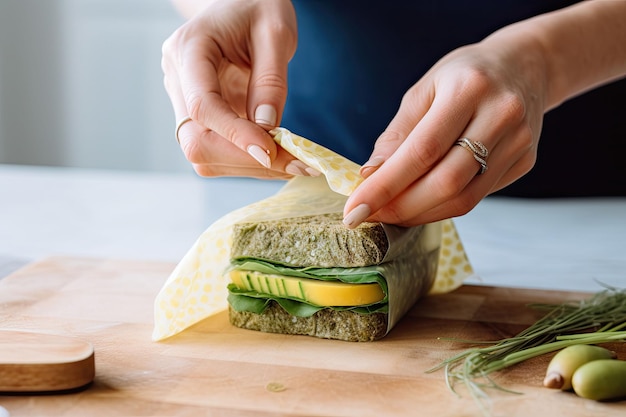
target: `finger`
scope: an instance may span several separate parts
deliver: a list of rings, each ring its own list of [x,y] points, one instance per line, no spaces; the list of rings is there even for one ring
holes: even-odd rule
[[[175,138],[183,150],[187,159],[191,162],[197,158],[194,154],[189,154],[190,144],[193,139],[192,131],[195,132],[198,130],[191,130],[189,125],[194,122],[188,118],[185,102],[183,97],[175,67],[168,66],[164,59],[163,64],[164,72],[164,83],[165,89],[170,99],[174,112],[176,125],[174,134]]]
[[[240,149],[245,151],[264,167],[270,168],[277,154],[276,144],[267,132],[259,126],[244,118],[240,117],[222,97],[219,83],[218,70],[220,63],[223,58],[219,46],[214,42],[208,41],[203,43],[193,42],[188,43],[184,50],[178,73],[180,77],[180,87],[188,114],[195,121],[233,143]]]
[[[162,59],[162,68],[164,73],[163,84],[164,82],[164,87],[170,99],[174,112],[175,120],[178,122],[188,116],[184,99],[180,86],[179,79],[177,72],[176,66],[172,64],[170,60],[164,55]]]
[[[493,193],[500,190],[505,188],[526,174],[531,170],[534,165],[536,161],[536,150],[535,153],[527,153],[514,164],[509,171],[506,172],[491,189],[489,193]]]
[[[293,176],[281,171],[268,170],[262,167],[244,167],[234,166],[227,164],[215,164],[211,165],[201,164],[192,164],[194,171],[199,175],[205,177],[241,177],[261,179],[281,179],[286,180],[292,178]]]
[[[536,157],[536,147],[533,143],[532,136],[528,129],[521,127],[513,133],[508,133],[494,145],[488,158],[489,169],[483,174],[474,176],[464,185],[468,173],[463,174],[466,168],[461,165],[472,161],[473,155],[466,149],[455,145],[443,161],[420,182],[373,216],[380,221],[388,222],[392,221],[408,226],[427,223],[465,214],[475,207],[484,197],[513,182],[529,171],[534,164]],[[420,203],[425,199],[421,192],[434,194],[443,193],[429,209],[427,205],[420,207]],[[481,165],[474,160],[474,170]],[[459,161],[456,156],[464,158]],[[456,173],[451,173],[456,168]],[[467,169],[471,169],[471,165]]]
[[[462,216],[472,210],[485,196],[494,192],[513,182],[526,172],[528,164],[527,155],[513,164],[504,176],[499,179],[489,190],[487,185],[492,183],[479,176],[472,180],[460,194],[403,222],[403,226],[414,226],[433,222],[454,217]]]
[[[360,174],[363,178],[367,178],[373,173],[398,150],[400,146],[407,138],[423,117],[431,106],[434,95],[432,94],[430,89],[420,88],[422,81],[420,81],[403,99],[399,110],[385,130],[378,138],[375,143],[374,149],[368,161],[364,163],[360,170]]]
[[[278,125],[282,114],[287,96],[287,83],[288,63],[293,56],[296,46],[296,36],[287,25],[277,25],[269,27],[260,25],[252,30],[252,39],[251,52],[252,66],[248,88],[247,110],[249,115],[253,115],[253,120],[267,129],[272,129]]]
[[[529,124],[522,122],[517,129],[510,132],[502,142],[500,146],[502,149],[497,152],[502,155],[498,158],[503,158],[510,163],[508,169],[500,171],[503,173],[498,179],[489,192],[492,193],[502,189],[516,181],[530,171],[534,166],[536,162],[538,149],[538,140],[542,126],[542,121],[540,121],[538,126],[534,128]],[[492,163],[497,164],[498,160]]]
[[[344,209],[344,223],[349,227],[355,227],[368,217],[390,202],[414,182],[418,180],[443,158],[468,123],[473,113],[473,109],[469,102],[461,100],[461,104],[455,107],[448,104],[456,100],[446,94],[441,94],[435,100],[432,106],[408,136],[391,156],[355,190],[348,200]],[[350,213],[358,207],[358,211]]]
[[[471,154],[459,146],[454,146],[442,161],[435,168],[391,202],[376,213],[373,218],[380,222],[404,225],[414,225],[428,217],[424,214],[437,207],[443,207],[437,214],[442,215],[458,215],[463,214],[475,205],[491,189],[494,179],[488,176],[489,171],[482,175],[477,175],[478,164]]]
[[[259,178],[289,178],[294,175],[303,176],[308,176],[312,174],[310,168],[302,162],[296,159],[282,148],[278,147],[278,153],[270,169],[262,167],[249,155],[215,132],[209,130],[197,123],[192,121],[183,125],[180,129],[179,134],[180,143],[186,158],[192,163],[197,173],[202,176],[249,176]]]

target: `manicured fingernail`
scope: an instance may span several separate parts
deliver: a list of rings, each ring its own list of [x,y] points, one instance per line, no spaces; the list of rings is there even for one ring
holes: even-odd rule
[[[293,160],[286,166],[285,171],[293,175],[306,176],[313,176],[315,177],[321,175],[320,172],[315,169],[310,167],[303,162],[298,160]]]
[[[307,166],[305,169],[306,172],[311,176],[316,177],[321,175],[321,172],[311,167]]]
[[[306,164],[298,160],[293,160],[295,161],[291,161],[285,168],[285,171],[290,174],[298,176],[306,176],[310,175],[306,172]]]
[[[347,227],[351,229],[355,228],[363,222],[370,215],[371,211],[370,207],[366,204],[360,204],[353,209],[345,216],[343,220],[343,224]]]
[[[383,157],[377,156],[376,156],[367,161],[361,168],[360,171],[360,175],[364,178],[368,177],[370,175],[374,172],[382,165],[385,160]]]
[[[257,161],[262,165],[267,168],[271,168],[271,161],[269,155],[269,151],[263,149],[257,145],[250,145],[247,149],[248,154],[250,155]]]
[[[276,124],[277,114],[276,109],[272,106],[268,104],[261,104],[256,108],[255,115],[255,121],[256,123],[270,126],[274,127]]]

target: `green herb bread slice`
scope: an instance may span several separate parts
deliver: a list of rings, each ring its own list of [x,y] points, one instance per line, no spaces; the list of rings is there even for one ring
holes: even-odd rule
[[[270,221],[235,224],[233,232],[233,244],[231,250],[231,258],[239,258],[248,257],[264,259],[283,263],[287,265],[302,267],[356,267],[374,265],[381,263],[388,249],[389,245],[384,229],[380,223],[364,223],[354,229],[348,229],[342,223],[342,212],[320,215],[306,216]]]
[[[386,335],[388,318],[386,313],[359,314],[348,310],[341,310],[323,309],[308,317],[297,317],[289,314],[276,301],[271,301],[262,314],[243,311],[239,312],[229,306],[229,317],[230,323],[237,327],[245,329],[273,333],[277,333],[293,335],[303,335],[321,338],[341,340],[353,342],[365,342],[377,340]]]

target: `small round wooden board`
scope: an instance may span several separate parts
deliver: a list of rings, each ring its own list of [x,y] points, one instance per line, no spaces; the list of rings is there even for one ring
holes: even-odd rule
[[[92,382],[95,376],[95,364],[93,347],[90,343],[71,337],[51,334],[12,330],[0,330],[0,392],[33,392],[44,392],[72,390],[83,387]]]

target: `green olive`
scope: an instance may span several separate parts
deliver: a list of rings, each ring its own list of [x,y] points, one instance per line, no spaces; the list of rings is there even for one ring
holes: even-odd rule
[[[626,361],[601,359],[583,365],[576,370],[572,378],[572,384],[575,393],[581,397],[600,401],[605,400],[613,400],[622,398],[626,398]]]
[[[603,359],[613,359],[616,357],[615,353],[602,347],[590,345],[579,344],[566,347],[557,353],[552,359],[548,366],[543,383],[545,387],[564,390],[568,390],[572,388],[571,381],[572,376],[578,367],[588,362]]]

